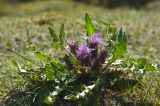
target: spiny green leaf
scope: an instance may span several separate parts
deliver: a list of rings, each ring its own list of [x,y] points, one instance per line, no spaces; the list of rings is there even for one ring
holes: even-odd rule
[[[87,13],[86,12],[85,19],[85,27],[87,31],[87,35],[90,36],[91,36],[95,33],[95,29],[91,19]]]
[[[120,44],[116,44],[118,45],[115,45],[115,48],[112,53],[113,53],[113,57],[111,61],[112,62],[113,62],[120,58],[126,53],[127,53],[126,49],[124,49]]]
[[[75,67],[79,65],[79,63],[75,56],[71,54],[69,55],[69,59],[73,65]]]
[[[48,104],[46,105],[51,105],[55,102],[56,98],[54,97],[48,96],[44,99],[44,103]]]
[[[138,58],[137,60],[136,58],[134,62],[133,60],[133,64],[138,70],[143,69],[145,71],[157,71],[158,69],[158,65],[156,64],[151,64],[144,58]]]
[[[44,54],[38,51],[37,51],[33,53],[36,55],[34,56],[36,56],[43,60],[53,62],[60,63],[60,61],[50,56]]]
[[[117,37],[117,29],[114,27],[110,25],[109,30],[110,33],[111,31],[112,35],[112,40],[115,41]]]
[[[153,65],[154,64],[147,64],[145,70],[148,71],[153,71],[158,70],[158,67]]]
[[[118,36],[118,40],[120,45],[125,49],[126,49],[127,41],[127,37],[125,33],[122,29],[123,28],[120,28]]]
[[[49,27],[49,31],[51,36],[53,40],[53,42],[58,42],[59,40],[57,35],[53,28]]]
[[[72,100],[73,101],[77,100],[81,98],[86,98],[84,97],[88,96],[89,93],[95,88],[95,84],[91,85],[88,86],[82,85],[82,88],[85,88],[80,92],[76,92],[76,94],[70,94],[64,97],[64,99],[68,100]]]
[[[55,42],[57,43],[52,43],[53,48],[57,50],[63,50],[62,44],[59,42]]]
[[[59,86],[56,86],[54,91],[50,92],[49,96],[47,96],[44,100],[44,102],[48,105],[53,105],[55,102],[57,98],[57,96],[61,90],[60,88],[59,90]]]
[[[46,55],[40,52],[34,52],[35,56],[36,56],[42,60],[47,61],[49,61],[51,66],[55,69],[59,70],[57,71],[62,71],[63,67],[62,63],[57,59],[53,57]]]
[[[46,74],[46,78],[50,80],[55,80],[54,73],[50,71],[47,71]]]
[[[64,99],[69,100],[70,100],[74,101],[79,99],[79,97],[74,96],[76,95],[71,94],[66,96],[65,95]]]
[[[118,44],[115,44],[115,47],[113,51],[112,50],[113,57],[110,61],[109,64],[110,64],[120,58],[126,53],[127,53],[126,49],[127,43],[127,36],[126,36],[124,31],[123,33],[122,27],[119,31],[118,38]]]
[[[43,60],[47,61],[51,61],[51,58],[47,55],[40,53],[42,52],[37,51],[33,53],[35,54],[34,55]]]
[[[123,64],[124,68],[129,68],[129,70],[138,70],[142,72],[147,71],[158,71],[158,64],[152,64],[147,61],[147,59],[143,58],[137,58],[139,59],[132,58],[127,59],[129,60],[123,61],[124,66]]]
[[[21,67],[16,61],[12,60],[12,62],[18,69],[21,73],[26,73],[27,71],[21,68]]]
[[[139,58],[139,60],[138,58],[136,62],[139,69],[143,69],[146,65],[147,64],[147,60],[144,58]]]
[[[63,66],[61,62],[60,64],[60,61],[55,60],[55,61],[50,63],[50,65],[51,65],[53,69],[55,69],[59,71],[58,73],[56,72],[57,75],[60,76],[63,74],[61,73],[63,70]]]
[[[60,31],[60,35],[59,36],[61,44],[63,44],[65,40],[65,36],[64,27],[64,23],[62,23]]]

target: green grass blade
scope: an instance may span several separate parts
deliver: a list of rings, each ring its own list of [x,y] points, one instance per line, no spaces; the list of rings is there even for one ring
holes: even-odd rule
[[[20,54],[16,52],[11,49],[7,49],[10,51],[24,59],[36,65],[41,67],[41,65],[40,65],[37,63],[36,63],[33,61],[27,58]]]
[[[27,42],[29,46],[32,44],[30,36],[29,29],[27,29]]]

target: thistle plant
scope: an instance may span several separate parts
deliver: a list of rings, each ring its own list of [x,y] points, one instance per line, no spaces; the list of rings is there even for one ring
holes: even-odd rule
[[[61,105],[68,106],[72,105],[83,106],[90,106],[102,105],[103,103],[102,99],[104,95],[106,88],[114,92],[117,82],[115,81],[121,80],[122,76],[126,75],[135,71],[139,71],[143,72],[143,74],[147,71],[158,71],[160,68],[160,66],[156,64],[151,64],[144,58],[135,59],[127,56],[124,59],[124,55],[127,54],[127,38],[126,34],[122,28],[116,28],[104,21],[100,21],[106,28],[107,32],[103,33],[97,31],[93,24],[91,19],[87,13],[85,19],[85,27],[87,32],[83,43],[72,39],[65,39],[64,25],[63,22],[58,35],[53,28],[49,27],[49,31],[53,40],[53,45],[54,49],[60,51],[65,56],[56,58],[42,53],[36,49],[31,40],[29,33],[27,33],[28,38],[27,39],[28,44],[27,47],[30,51],[34,53],[36,57],[41,59],[43,61],[47,61],[47,63],[40,65],[33,69],[22,69],[16,61],[13,61],[16,66],[17,66],[21,76],[25,79],[25,91],[21,96],[20,100],[13,99],[15,92],[7,101],[6,99],[6,104],[11,105],[10,103],[20,105],[27,102],[29,105],[38,106],[53,105],[57,106]],[[11,51],[26,59],[34,64],[37,64],[12,50]],[[135,81],[137,82],[129,85],[133,86],[139,81]]]

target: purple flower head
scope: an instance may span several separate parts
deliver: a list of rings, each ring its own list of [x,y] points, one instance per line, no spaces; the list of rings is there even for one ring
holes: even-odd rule
[[[78,44],[69,39],[68,38],[67,43],[70,49],[71,53],[76,54],[76,50],[78,49]]]
[[[91,37],[89,46],[92,48],[93,48],[97,47],[101,42],[102,44],[102,35],[99,33],[94,34],[92,37]]]
[[[80,60],[84,59],[85,57],[89,56],[89,55],[91,51],[91,50],[87,45],[83,45],[83,46],[77,49],[76,52],[76,57]]]
[[[94,34],[91,38],[91,43],[95,43],[98,44],[102,42],[102,35],[99,33]]]

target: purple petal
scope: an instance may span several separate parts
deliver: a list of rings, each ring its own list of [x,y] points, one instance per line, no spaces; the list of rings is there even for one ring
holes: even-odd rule
[[[98,44],[102,42],[102,35],[99,33],[97,33],[93,35],[90,40],[92,42],[90,43]]]
[[[84,58],[90,54],[91,50],[87,45],[83,45],[83,46],[77,49],[76,52],[76,57],[81,60],[82,59]]]

